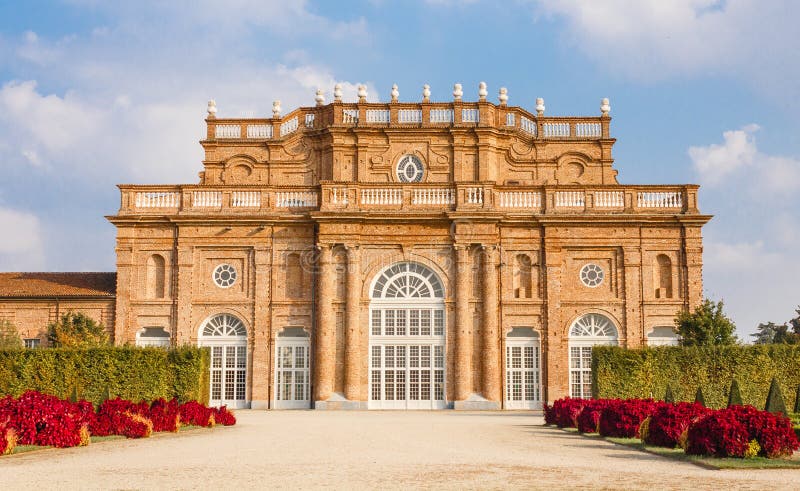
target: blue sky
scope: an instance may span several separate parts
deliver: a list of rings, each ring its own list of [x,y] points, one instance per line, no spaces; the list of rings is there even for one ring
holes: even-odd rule
[[[347,97],[354,98],[356,83],[368,84],[370,100],[388,100],[391,84],[398,83],[402,100],[419,100],[422,84],[430,83],[434,100],[450,100],[453,82],[463,83],[466,99],[476,99],[478,81],[486,81],[493,97],[501,85],[509,88],[510,103],[533,109],[535,97],[544,97],[549,115],[598,115],[600,98],[611,98],[616,165],[621,183],[699,183],[701,210],[717,216],[705,229],[704,279],[707,296],[725,300],[742,336],[762,321],[785,322],[800,302],[800,203],[797,190],[800,177],[800,36],[794,22],[800,17],[800,3],[789,0],[678,0],[432,1],[297,2],[264,0],[103,2],[92,0],[0,2],[0,172],[0,229],[8,232],[0,241],[0,270],[114,270],[114,229],[102,216],[115,213],[120,203],[116,183],[195,183],[200,166],[206,100],[215,97],[221,116],[268,115],[273,99],[281,99],[285,112],[298,105],[311,105],[317,86],[330,93],[335,82],[344,83]]]

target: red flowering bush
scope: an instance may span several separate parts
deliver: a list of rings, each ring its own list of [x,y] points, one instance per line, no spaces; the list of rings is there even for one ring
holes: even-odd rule
[[[182,423],[204,427],[213,427],[215,424],[215,415],[213,409],[205,406],[196,401],[189,401],[180,405],[180,415]]]
[[[700,404],[694,403],[681,402],[673,404],[667,403],[656,405],[649,420],[647,435],[641,435],[647,444],[663,447],[674,448],[679,445],[680,436],[687,430],[690,424],[698,418],[708,413],[710,410]]]
[[[606,401],[606,405],[601,412],[598,425],[599,433],[603,436],[631,438],[639,436],[639,427],[644,419],[650,416],[658,403],[650,399],[631,399],[627,400],[611,399]]]
[[[62,447],[70,447],[89,443],[88,432],[86,428],[93,418],[92,404],[85,401],[74,403],[34,391],[28,391],[17,399],[8,396],[0,400],[0,421],[7,421],[6,425],[17,433],[18,443],[30,445],[40,445]]]
[[[554,424],[561,428],[571,428],[577,426],[576,420],[587,401],[583,399],[567,397],[554,401],[552,409],[554,414]]]
[[[543,404],[543,409],[545,425],[556,425],[556,416],[555,407],[551,406],[546,403]]]
[[[776,414],[766,411],[761,411],[751,406],[732,406],[726,410],[733,413],[737,419],[743,423],[747,428],[749,440],[754,440],[758,442],[760,448],[758,454],[768,458],[777,458],[791,455],[800,445],[792,426],[791,420],[781,414]]]
[[[712,411],[698,419],[689,426],[685,450],[688,455],[706,455],[718,457],[745,457],[749,449],[749,433],[746,424],[740,421],[736,412],[726,409]]]
[[[122,435],[128,438],[138,438],[149,437],[153,430],[153,424],[148,417],[151,408],[146,402],[134,403],[117,397],[116,399],[110,399],[105,401],[98,407],[97,414],[91,427],[92,434],[99,436]]]
[[[149,418],[152,422],[153,427],[153,431],[160,432],[164,431],[177,432],[180,426],[180,413],[178,401],[174,398],[168,402],[162,398],[152,401],[149,410]]]
[[[603,409],[608,405],[608,400],[604,399],[598,399],[596,400],[587,400],[585,404],[576,419],[577,427],[581,433],[594,433],[598,431],[599,420]]]
[[[215,423],[225,426],[231,426],[236,424],[236,419],[233,413],[224,406],[217,408],[213,408],[214,413],[214,417]]]

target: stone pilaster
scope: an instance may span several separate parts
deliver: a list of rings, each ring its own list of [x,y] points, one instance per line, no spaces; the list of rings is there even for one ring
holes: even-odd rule
[[[468,246],[462,245],[455,245],[456,259],[456,274],[455,293],[456,297],[455,328],[456,335],[455,360],[454,368],[455,372],[455,392],[454,397],[455,401],[464,401],[468,399],[473,391],[472,364],[472,354],[473,350],[472,329],[473,319],[469,309],[469,302],[471,290],[471,267]]]
[[[335,369],[335,331],[336,327],[332,301],[335,291],[335,275],[331,245],[324,244],[319,246],[317,285],[316,312],[317,321],[316,326],[314,369],[314,400],[318,403],[328,400],[333,393]]]
[[[642,285],[641,266],[642,259],[641,248],[623,247],[625,304],[625,317],[619,329],[619,340],[620,346],[631,348],[640,348],[644,339],[642,313],[642,298],[641,289]]]
[[[488,401],[496,403],[496,409],[499,409],[502,396],[501,389],[501,352],[500,339],[498,335],[498,276],[496,256],[496,246],[484,247],[483,321],[483,329],[482,379],[483,395]]]
[[[132,248],[118,245],[116,250],[117,256],[117,289],[115,311],[114,334],[113,341],[115,345],[120,345],[125,343],[127,339],[126,332],[126,328],[130,331],[129,323],[132,322],[130,308],[130,301],[132,297],[131,279],[134,266]],[[60,312],[56,312],[57,317]]]
[[[347,246],[346,307],[345,346],[345,397],[350,401],[361,399],[361,368],[366,358],[361,352],[360,300],[361,296],[361,275],[359,246]]]
[[[267,409],[269,405],[269,387],[273,378],[270,370],[271,348],[271,317],[270,313],[271,301],[270,282],[271,274],[271,251],[269,247],[260,246],[255,249],[254,254],[255,278],[253,335],[251,371],[252,380],[251,407],[255,409]]]
[[[196,330],[198,326],[192,326],[191,310],[192,308],[192,289],[194,262],[194,250],[191,246],[179,245],[177,248],[177,304],[175,337],[177,346],[188,344],[196,343]]]

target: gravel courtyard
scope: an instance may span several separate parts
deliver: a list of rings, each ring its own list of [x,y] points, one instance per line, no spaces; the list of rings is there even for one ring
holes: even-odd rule
[[[391,489],[407,488],[490,489],[508,488],[701,489],[800,489],[800,470],[712,471],[539,426],[542,417],[524,413],[396,412],[238,411],[239,424],[235,427],[198,430],[140,440],[101,442],[82,449],[48,450],[0,458],[0,489],[62,489],[85,488],[120,489],[203,489],[266,488]]]

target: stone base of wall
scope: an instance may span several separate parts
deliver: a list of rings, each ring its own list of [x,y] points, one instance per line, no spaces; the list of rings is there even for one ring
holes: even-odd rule
[[[329,400],[327,401],[315,401],[314,405],[314,409],[319,410],[364,410],[368,409],[366,401],[335,400]]]
[[[458,410],[478,411],[483,410],[501,410],[501,404],[496,401],[490,401],[476,394],[474,394],[467,399],[462,401],[455,401],[453,404],[453,409]]]

